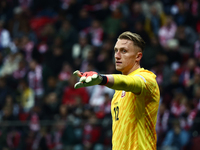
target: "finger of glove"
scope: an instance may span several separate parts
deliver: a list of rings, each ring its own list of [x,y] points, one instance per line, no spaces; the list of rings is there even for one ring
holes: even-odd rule
[[[81,82],[85,82],[86,78],[85,76],[82,76],[79,81]]]
[[[77,82],[74,86],[75,90],[76,89],[84,87],[84,83],[80,82]]]
[[[92,77],[92,79],[96,79],[98,76],[98,74],[93,74]]]
[[[88,83],[92,81],[92,77],[90,76],[86,78],[85,82]]]
[[[81,77],[83,73],[82,73],[78,70],[77,70],[73,72],[73,75],[76,75],[77,77]]]

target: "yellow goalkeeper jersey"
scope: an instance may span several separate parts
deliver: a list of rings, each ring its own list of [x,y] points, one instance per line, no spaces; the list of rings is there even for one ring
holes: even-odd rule
[[[157,113],[159,104],[160,96],[159,88],[156,81],[156,75],[149,71],[142,68],[136,70],[128,75],[113,75],[114,79],[114,84],[112,88],[116,90],[112,100],[111,106],[112,120],[113,124],[112,125],[112,129],[113,133],[112,138],[112,149],[115,150],[156,150],[156,146],[157,138],[155,129],[157,117]],[[138,89],[142,89],[140,93],[137,93]]]

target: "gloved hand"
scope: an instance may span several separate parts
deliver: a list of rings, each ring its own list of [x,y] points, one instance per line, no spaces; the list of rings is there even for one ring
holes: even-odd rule
[[[79,83],[78,81],[74,86],[75,90],[76,89],[89,86],[97,85],[101,84],[99,85],[103,85],[107,84],[108,79],[107,78],[106,76],[103,76],[99,74],[96,72],[92,71],[83,73],[78,70],[74,72],[73,75],[75,75],[79,77],[80,77]]]

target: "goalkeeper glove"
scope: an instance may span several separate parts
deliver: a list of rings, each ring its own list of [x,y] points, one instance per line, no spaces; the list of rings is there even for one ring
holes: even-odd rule
[[[75,90],[76,89],[89,86],[98,85],[106,85],[108,81],[108,80],[107,76],[105,76],[101,75],[96,72],[92,71],[83,73],[78,70],[73,73],[73,74],[79,77],[80,77],[79,83],[78,81],[74,86]]]

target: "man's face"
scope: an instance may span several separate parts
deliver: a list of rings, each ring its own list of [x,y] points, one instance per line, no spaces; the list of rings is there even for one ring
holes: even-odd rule
[[[134,71],[134,66],[138,64],[141,58],[142,53],[140,52],[138,47],[134,46],[133,41],[124,39],[118,39],[118,41],[116,43],[114,48],[115,52],[115,62],[116,70],[117,70],[123,73],[122,74],[126,75]],[[137,56],[139,55],[140,57]]]

